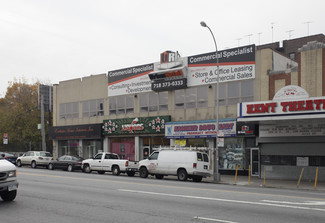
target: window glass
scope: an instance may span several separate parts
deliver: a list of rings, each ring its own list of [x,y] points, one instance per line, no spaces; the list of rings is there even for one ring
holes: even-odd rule
[[[175,109],[184,109],[185,107],[185,90],[183,89],[179,89],[181,90],[175,90]]]
[[[207,154],[204,153],[203,156],[204,162],[209,162],[209,158]]]
[[[146,94],[140,94],[139,97],[140,108],[140,112],[148,112],[149,110],[149,94],[145,93]]]
[[[203,158],[202,153],[197,153],[197,161],[203,161]]]
[[[94,159],[101,159],[102,158],[102,154],[97,154]]]
[[[187,88],[185,94],[186,108],[196,108],[197,91],[197,88]]]
[[[219,83],[219,105],[226,105],[227,101],[227,84],[225,83]],[[215,98],[217,98],[217,88],[214,89],[216,89],[215,92]],[[216,100],[215,101],[216,103]]]
[[[164,110],[168,110],[168,92],[159,92],[159,109],[160,111]]]
[[[197,88],[197,108],[208,107],[208,87],[206,86],[202,86]]]
[[[114,97],[110,97],[109,100],[109,114],[112,115],[116,115],[117,104],[116,99],[118,98]]]
[[[150,156],[150,160],[157,160],[159,153],[160,152],[155,152]]]
[[[158,97],[158,93],[154,92],[150,92],[149,95],[149,112],[159,111],[158,110],[158,105],[159,101]]]
[[[134,96],[132,95],[127,95],[126,98],[126,114],[134,113]]]
[[[65,158],[65,156],[62,156],[58,158],[58,161],[63,161]]]

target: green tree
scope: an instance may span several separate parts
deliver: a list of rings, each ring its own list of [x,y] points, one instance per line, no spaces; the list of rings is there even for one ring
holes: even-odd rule
[[[38,83],[30,85],[20,81],[16,81],[11,83],[7,89],[5,97],[0,100],[0,134],[8,133],[9,144],[5,145],[1,143],[0,151],[23,152],[30,149],[37,150],[41,150],[41,132],[37,128],[37,124],[40,123],[40,112],[38,109]]]

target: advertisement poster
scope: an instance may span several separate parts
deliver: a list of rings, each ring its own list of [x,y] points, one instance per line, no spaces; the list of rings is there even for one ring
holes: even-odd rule
[[[218,53],[219,67],[219,82],[240,81],[240,80],[255,79],[255,44],[246,46],[219,51]],[[210,53],[202,54],[188,57],[188,86],[197,86],[217,83],[217,71],[216,52],[212,52]]]
[[[132,94],[141,93],[151,91],[151,81],[148,74],[154,70],[154,63],[150,64],[142,65],[123,69],[111,71],[108,72],[108,96],[114,96]]]

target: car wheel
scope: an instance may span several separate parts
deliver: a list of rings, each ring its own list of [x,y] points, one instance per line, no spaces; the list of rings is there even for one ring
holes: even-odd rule
[[[1,192],[1,198],[5,201],[13,201],[16,197],[17,194],[17,190],[12,190],[14,191],[7,191]]]
[[[164,175],[158,174],[155,175],[156,179],[163,179],[164,177]]]
[[[188,175],[185,169],[180,169],[177,173],[178,180],[182,181],[186,181],[188,177]]]
[[[120,175],[120,170],[118,166],[113,166],[112,171],[113,175],[118,176]]]
[[[22,160],[17,160],[17,162],[16,162],[18,167],[21,167],[22,166],[21,161]]]
[[[37,162],[33,161],[31,163],[31,168],[36,168],[36,163]]]
[[[84,166],[83,171],[86,173],[91,173],[91,169],[89,165],[88,164]]]
[[[50,170],[54,170],[54,165],[51,163],[49,163],[48,168]]]
[[[73,167],[70,163],[70,165],[68,165],[67,170],[69,172],[73,172]]]
[[[141,167],[139,171],[140,177],[143,178],[147,178],[148,176],[148,171],[146,167]]]
[[[193,182],[201,182],[203,177],[201,176],[193,176]]]
[[[135,172],[133,171],[128,171],[127,174],[128,176],[133,177],[135,174]]]

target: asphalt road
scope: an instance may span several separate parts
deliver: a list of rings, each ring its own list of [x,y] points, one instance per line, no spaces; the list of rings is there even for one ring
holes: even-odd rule
[[[0,222],[9,223],[26,223],[33,222],[50,223],[58,222],[62,223],[105,222],[127,222],[138,223],[153,222],[157,223],[188,222],[221,222],[225,223],[286,222],[324,222],[325,216],[325,194],[311,191],[286,190],[266,188],[255,188],[240,186],[206,183],[180,182],[175,179],[157,180],[153,178],[144,179],[137,177],[129,177],[125,175],[113,176],[109,173],[101,175],[95,173],[87,174],[80,172],[71,173],[59,170],[52,171],[45,169],[33,169],[24,167],[18,169],[18,180],[20,184],[17,197],[14,201],[9,203],[0,201]]]

